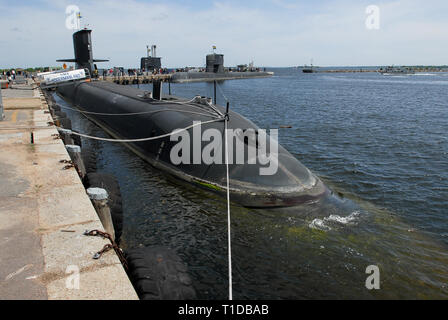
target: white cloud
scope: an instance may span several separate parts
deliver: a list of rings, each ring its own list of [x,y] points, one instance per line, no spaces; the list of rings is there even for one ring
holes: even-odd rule
[[[93,29],[94,54],[95,58],[111,58],[110,65],[137,67],[141,56],[145,55],[147,45],[156,44],[164,65],[168,66],[203,65],[212,45],[216,45],[219,52],[225,53],[225,65],[247,63],[254,58],[256,65],[275,66],[288,66],[308,63],[312,57],[316,65],[366,65],[397,64],[445,64],[448,45],[448,22],[440,16],[440,12],[448,12],[448,4],[444,1],[437,0],[430,2],[421,0],[381,1],[377,3],[381,10],[381,29],[376,31],[366,30],[364,22],[366,17],[365,8],[369,3],[361,1],[326,1],[321,5],[316,4],[314,8],[307,4],[306,10],[298,2],[273,0],[273,6],[259,6],[219,2],[205,8],[195,8],[163,1],[151,3],[132,0],[64,1],[47,0],[44,7],[16,7],[0,2],[0,10],[3,14],[0,23],[1,30],[11,30],[3,34],[0,43],[0,67],[17,66],[56,65],[56,58],[70,58],[73,54],[71,32],[65,28],[65,6],[71,4],[79,5],[85,23]]]

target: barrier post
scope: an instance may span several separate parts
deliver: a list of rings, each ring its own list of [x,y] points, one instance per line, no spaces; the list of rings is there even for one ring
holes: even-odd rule
[[[3,106],[2,97],[2,92],[1,94],[2,90],[0,85],[0,121],[3,121],[5,117],[4,114]]]
[[[108,194],[106,190],[101,188],[88,188],[87,193],[92,202],[92,203],[96,210],[104,229],[112,238],[115,242],[115,235],[113,223],[111,214],[110,209],[108,205]]]

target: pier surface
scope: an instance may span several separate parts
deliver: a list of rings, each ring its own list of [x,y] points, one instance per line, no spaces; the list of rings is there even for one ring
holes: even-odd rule
[[[62,141],[52,136],[58,133],[56,127],[47,124],[52,120],[45,100],[39,91],[30,85],[22,85],[1,91],[5,110],[5,120],[0,122],[0,218],[2,222],[0,226],[0,299],[138,299],[136,294],[118,258],[113,250],[107,252],[98,260],[91,259],[108,241],[99,237],[83,236],[84,231],[96,229],[104,230],[93,206],[75,169],[62,170],[65,165],[59,160],[70,160],[69,156]],[[34,143],[30,143],[33,132]]]

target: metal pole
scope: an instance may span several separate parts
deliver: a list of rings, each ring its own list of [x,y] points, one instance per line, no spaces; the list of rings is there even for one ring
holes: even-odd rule
[[[168,84],[169,88],[169,95],[171,95],[171,79],[168,80],[169,86]]]
[[[4,115],[3,106],[2,97],[1,88],[1,84],[0,87],[0,121],[4,120],[5,116]]]
[[[214,80],[214,102],[215,106],[217,102],[216,91],[216,80]]]

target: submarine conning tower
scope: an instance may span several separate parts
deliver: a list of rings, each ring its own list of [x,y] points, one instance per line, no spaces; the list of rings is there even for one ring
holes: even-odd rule
[[[61,62],[76,62],[76,69],[85,68],[89,70],[90,74],[92,74],[92,70],[97,68],[94,68],[94,62],[106,62],[110,60],[98,59],[93,59],[91,35],[92,30],[86,28],[73,33],[73,42],[75,59],[61,59],[56,61]]]
[[[159,70],[161,67],[161,57],[157,57],[156,54],[156,45],[152,45],[150,50],[148,45],[147,47],[147,57],[142,57],[141,60],[141,64],[140,68],[145,71],[149,71],[151,72],[155,70]],[[151,56],[150,54],[151,51]]]
[[[206,57],[206,72],[220,73],[224,73],[224,55],[222,54],[218,54],[214,53],[212,54],[208,54]]]
[[[76,68],[87,68],[91,72],[93,68],[93,58],[91,36],[91,30],[84,29],[77,32],[73,34],[74,51],[76,62]]]

